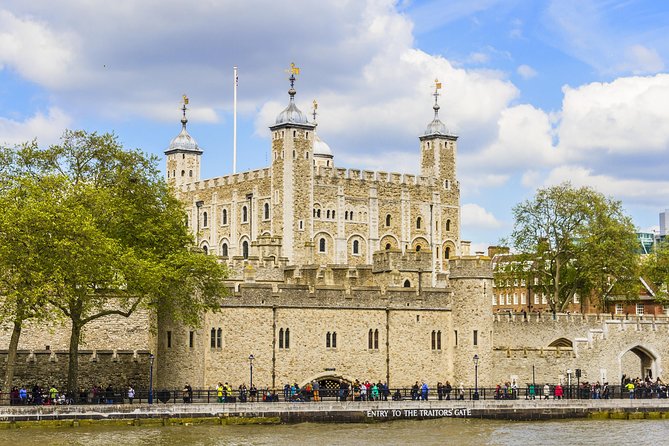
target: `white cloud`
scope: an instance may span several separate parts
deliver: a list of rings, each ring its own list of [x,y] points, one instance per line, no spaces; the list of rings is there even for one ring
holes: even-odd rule
[[[523,64],[517,67],[517,72],[522,78],[527,80],[528,79],[534,78],[537,74],[536,70],[535,70],[531,67],[529,65]]]
[[[461,206],[461,225],[470,229],[494,229],[499,228],[501,224],[492,213],[489,212],[479,205],[472,203],[468,203]]]
[[[40,145],[46,145],[56,143],[72,122],[71,118],[61,110],[56,108],[51,108],[46,115],[42,113],[38,113],[31,117],[23,121],[11,120],[0,117],[0,144],[14,145],[29,141],[36,139]]]
[[[559,184],[565,181],[569,181],[575,186],[588,186],[592,187],[605,195],[614,197],[619,200],[630,201],[641,204],[649,204],[659,208],[666,206],[669,189],[669,181],[650,181],[642,179],[623,179],[612,176],[593,173],[592,170],[576,165],[563,165],[550,171],[543,182],[545,186]]]
[[[4,66],[15,68],[18,73],[27,79],[49,87],[56,86],[66,82],[71,73],[71,69],[75,60],[76,48],[76,39],[71,32],[54,32],[47,24],[29,19],[21,19],[10,12],[0,9],[0,69]]]
[[[561,121],[559,129],[560,147],[571,160],[583,159],[593,152],[613,154],[657,154],[666,153],[669,143],[669,110],[666,106],[669,101],[669,74],[659,74],[651,77],[634,77],[620,78],[608,83],[592,83],[575,88],[565,87]]]
[[[640,44],[635,44],[627,47],[624,53],[626,57],[621,64],[616,67],[617,71],[628,72],[635,74],[655,73],[664,69],[664,63],[661,57],[656,50]]]

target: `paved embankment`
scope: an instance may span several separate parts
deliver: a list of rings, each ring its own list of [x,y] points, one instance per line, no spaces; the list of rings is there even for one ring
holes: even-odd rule
[[[250,423],[345,422],[373,422],[403,419],[423,419],[444,417],[525,420],[580,418],[620,419],[643,418],[669,418],[669,400],[653,399],[649,400],[578,400],[450,401],[401,401],[357,402],[281,403],[197,404],[160,404],[61,406],[0,406],[0,426],[9,427],[27,424],[77,425],[95,420],[106,420],[138,425],[145,424],[177,424],[211,422],[222,423]]]

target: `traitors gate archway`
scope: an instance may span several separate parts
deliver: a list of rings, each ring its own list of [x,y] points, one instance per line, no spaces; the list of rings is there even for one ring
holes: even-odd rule
[[[647,348],[636,344],[619,355],[619,361],[621,374],[633,379],[638,377],[642,379],[648,378],[655,379],[660,375],[658,356],[652,352]]]

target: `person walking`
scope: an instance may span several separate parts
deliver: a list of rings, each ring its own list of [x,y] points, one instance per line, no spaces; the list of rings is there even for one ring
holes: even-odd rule
[[[135,396],[135,391],[133,387],[131,386],[129,386],[127,391],[127,395],[129,403],[130,404],[132,404]]]
[[[548,400],[550,395],[550,387],[548,383],[546,383],[543,388],[543,393],[545,401],[546,400]]]

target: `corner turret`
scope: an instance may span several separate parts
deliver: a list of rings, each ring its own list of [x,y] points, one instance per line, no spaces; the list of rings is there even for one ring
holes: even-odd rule
[[[193,137],[188,132],[186,126],[188,121],[186,117],[187,104],[189,103],[188,97],[184,94],[182,111],[183,113],[181,121],[182,125],[182,131],[171,142],[165,153],[167,157],[166,164],[166,171],[167,181],[171,184],[178,186],[199,181],[200,177],[201,156],[203,152]]]

